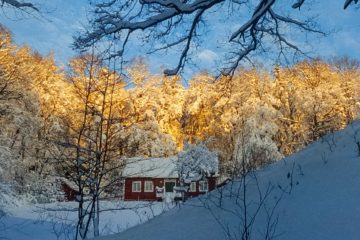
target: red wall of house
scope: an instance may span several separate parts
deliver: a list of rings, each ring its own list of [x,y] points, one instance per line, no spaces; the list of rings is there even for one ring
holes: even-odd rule
[[[212,178],[207,178],[208,180],[209,187],[209,191],[211,191],[215,189],[216,187],[216,178],[214,177],[210,177]]]
[[[140,178],[127,178],[125,179],[124,194],[124,200],[156,200],[156,195],[155,191],[157,186],[159,187],[163,187],[164,185],[164,181],[165,179],[162,178],[142,178],[138,177]],[[154,188],[154,192],[144,192],[144,185],[145,181],[153,181]],[[188,192],[186,193],[187,197],[195,197],[199,195],[206,193],[204,192],[199,192],[199,184],[197,181],[196,186],[196,192]],[[216,178],[207,178],[208,182],[208,190],[210,191],[215,189],[216,187]],[[141,192],[132,192],[132,182],[134,181],[140,181],[141,183]],[[176,180],[176,185],[178,186],[179,184],[179,180],[177,179],[172,179],[170,180],[175,180]]]
[[[192,198],[190,197],[195,197],[203,194],[207,192],[200,192],[199,189],[199,182],[196,182],[196,192],[188,192],[187,191],[186,196]],[[207,177],[208,183],[208,191],[211,191],[215,189],[216,187],[216,178],[212,177],[208,178]]]
[[[164,185],[164,179],[162,178],[127,178],[126,180],[125,178],[124,200],[156,200],[156,192],[155,194],[156,187],[163,187]],[[144,192],[144,186],[145,181],[153,181],[153,184],[154,188],[153,192]],[[135,181],[141,181],[141,192],[132,192],[132,182]],[[177,179],[172,179],[175,180]],[[178,185],[178,180],[177,183]]]
[[[64,193],[64,200],[67,201],[74,201],[76,200],[76,196],[77,192],[66,184],[65,183],[61,183],[61,188]]]

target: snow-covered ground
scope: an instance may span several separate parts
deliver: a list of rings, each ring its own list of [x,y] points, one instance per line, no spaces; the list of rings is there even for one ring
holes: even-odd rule
[[[284,239],[301,240],[308,239],[317,240],[359,239],[360,233],[360,158],[356,142],[360,142],[360,123],[358,120],[346,129],[326,137],[294,155],[266,167],[249,176],[246,181],[246,196],[244,200],[242,181],[236,181],[227,185],[223,188],[199,198],[188,201],[179,208],[175,208],[141,225],[136,226],[118,234],[99,238],[103,240],[164,240],[168,239],[177,240],[194,239],[199,240],[240,239],[244,231],[244,201],[247,208],[246,215],[248,229],[247,234],[253,239]]]
[[[247,234],[253,239],[284,239],[300,240],[307,239],[318,240],[359,239],[360,233],[359,225],[360,221],[360,160],[358,144],[360,148],[360,121],[357,121],[346,129],[326,137],[294,155],[266,167],[246,177],[246,197],[244,201],[244,189],[241,181],[237,180],[223,187],[201,197],[190,200],[183,204],[168,211],[168,206],[162,203],[126,202],[102,202],[102,209],[127,208],[120,211],[106,211],[101,214],[101,240],[165,240],[169,239],[176,240],[194,239],[198,240],[239,239],[244,232],[244,202],[247,209],[246,213],[248,226]],[[6,217],[0,218],[0,239],[25,240],[35,239],[42,240],[63,239],[71,236],[71,227],[76,217],[76,211],[61,211],[61,209],[72,209],[76,208],[76,203],[60,203],[54,204],[31,206],[24,205],[8,208]],[[167,211],[149,221],[147,220],[165,211]]]
[[[8,208],[5,217],[0,218],[0,239],[15,240],[39,240],[72,239],[73,229],[77,215],[75,202],[30,205],[25,204]],[[171,203],[166,203],[156,202],[152,203],[146,202],[126,202],[115,200],[113,201],[101,201],[101,207],[104,211],[101,214],[100,229],[100,235],[107,235],[117,233],[123,231],[128,228],[147,221],[157,215],[158,215],[172,207]]]

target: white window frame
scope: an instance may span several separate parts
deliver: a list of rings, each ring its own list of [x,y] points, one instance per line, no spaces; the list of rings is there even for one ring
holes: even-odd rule
[[[191,182],[189,188],[189,192],[196,192],[196,182]]]
[[[145,181],[144,184],[144,192],[154,192],[154,185],[153,181]],[[148,185],[146,184],[151,184],[150,187],[151,185],[151,189],[147,189]]]
[[[199,192],[207,192],[208,190],[208,181],[204,180],[203,181],[199,181]],[[206,188],[202,188],[205,186],[206,186]]]
[[[141,192],[141,181],[133,181],[132,184],[132,192]],[[135,189],[137,188],[134,186],[138,185],[139,187],[139,189]]]

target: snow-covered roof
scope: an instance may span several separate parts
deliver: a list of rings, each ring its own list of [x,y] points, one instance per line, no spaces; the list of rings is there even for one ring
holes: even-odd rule
[[[140,177],[163,178],[178,178],[178,174],[176,166],[177,159],[176,155],[171,157],[161,158],[139,158],[139,157],[127,159],[127,163],[123,171],[123,177]]]
[[[56,177],[55,180],[59,181],[66,184],[67,185],[71,188],[76,191],[78,191],[78,186],[73,182],[63,177]]]

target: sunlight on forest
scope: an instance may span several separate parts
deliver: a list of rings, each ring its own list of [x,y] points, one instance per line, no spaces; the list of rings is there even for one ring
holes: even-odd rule
[[[1,142],[12,161],[19,161],[14,166],[18,169],[16,178],[21,182],[34,173],[27,169],[52,171],[53,166],[46,163],[59,151],[56,143],[63,142],[62,147],[76,145],[79,131],[84,131],[86,137],[82,138],[80,144],[90,149],[104,139],[109,139],[107,147],[111,147],[113,156],[138,156],[155,157],[172,156],[182,149],[184,143],[205,143],[212,150],[218,152],[222,166],[233,160],[238,147],[247,144],[260,148],[267,148],[273,154],[268,159],[277,159],[295,152],[304,146],[326,134],[343,128],[359,115],[359,63],[348,59],[336,59],[329,63],[321,60],[304,61],[287,68],[277,67],[270,72],[261,68],[239,69],[233,78],[223,77],[216,79],[205,73],[194,76],[189,82],[189,87],[184,87],[179,76],[168,77],[150,74],[144,61],[135,62],[128,70],[128,77],[123,77],[111,70],[97,56],[85,55],[71,60],[68,71],[57,67],[54,62],[52,56],[42,57],[27,47],[18,47],[13,43],[9,34],[3,29],[1,35],[1,92],[2,118]]]

